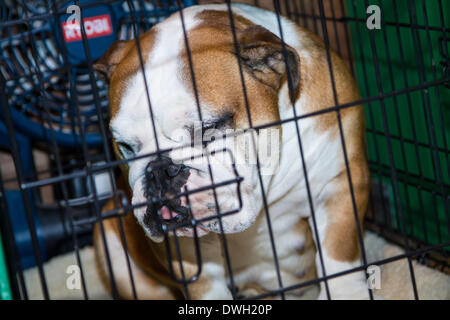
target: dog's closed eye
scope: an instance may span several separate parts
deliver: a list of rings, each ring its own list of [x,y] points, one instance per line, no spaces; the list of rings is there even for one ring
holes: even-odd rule
[[[135,156],[136,152],[134,147],[129,144],[125,142],[117,142],[117,145],[122,157],[127,159],[132,157]]]
[[[232,126],[233,114],[228,112],[221,116],[221,117],[203,122],[201,126],[186,126],[186,129],[190,132],[192,140],[196,137],[201,137],[204,142],[210,141],[209,136],[214,134],[214,130],[221,130]]]

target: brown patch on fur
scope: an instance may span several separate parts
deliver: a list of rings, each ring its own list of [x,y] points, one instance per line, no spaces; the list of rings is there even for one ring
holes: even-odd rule
[[[204,22],[189,32],[188,38],[192,56],[192,62],[200,101],[221,111],[234,111],[236,128],[248,127],[246,106],[238,67],[228,13],[224,11],[205,10],[195,16]],[[301,98],[306,100],[299,115],[315,112],[336,106],[331,79],[326,52],[323,42],[311,32],[297,26],[298,38],[302,47],[297,51],[288,46],[297,56],[300,62],[299,66],[300,72],[298,87],[295,96],[295,101]],[[278,87],[275,91],[272,86],[262,84],[276,81],[277,73],[262,72],[258,74],[250,74],[243,64],[244,70],[244,79],[248,98],[250,113],[255,126],[279,120],[278,101]],[[357,86],[344,63],[335,53],[331,50],[331,62],[337,95],[338,103],[343,104],[359,100],[360,98]],[[251,39],[265,43],[274,43],[274,39],[269,36],[270,31],[262,32],[261,30],[249,31],[253,28],[265,29],[254,24],[244,17],[234,14],[234,21],[236,33],[239,42],[251,44]],[[364,111],[361,105],[340,110],[342,120],[349,115],[356,120],[350,130],[345,132],[345,136],[351,136],[354,132],[364,130]],[[317,123],[316,128],[321,131],[333,130],[337,133],[337,115],[335,111],[313,116]],[[187,53],[185,49],[181,55],[183,62],[183,70],[185,81],[193,92],[193,88]],[[281,80],[282,85],[288,80],[285,73]],[[265,76],[265,81],[261,81],[259,75]]]
[[[234,124],[237,129],[248,128],[248,117],[238,62],[235,53],[235,48],[228,13],[222,11],[204,10],[195,17],[204,21],[188,33],[188,37],[197,88],[201,102],[222,112],[232,112],[234,116]],[[240,49],[246,91],[253,125],[258,125],[279,120],[278,103],[278,94],[279,88],[286,78],[284,63],[279,63],[283,57],[276,52],[281,51],[281,42],[277,37],[261,27],[238,15],[234,15],[234,23]],[[185,48],[181,54],[183,65],[183,72],[186,85],[193,91],[193,87],[188,56]],[[249,60],[255,64],[251,70],[246,65]],[[296,56],[295,51],[287,45],[288,52]]]
[[[105,80],[109,82],[110,78],[116,67],[120,62],[123,58],[129,48],[126,41],[120,40],[113,43],[104,54],[94,65],[94,69],[102,75],[105,79]]]
[[[298,39],[301,44],[302,48],[299,53],[301,62],[300,64],[301,78],[302,85],[300,94],[301,98],[307,100],[302,106],[301,114],[306,114],[330,108],[336,105],[334,97],[331,76],[325,47],[323,41],[311,32],[302,28],[297,25]],[[340,57],[330,48],[331,65],[332,67],[338,103],[341,105],[347,103],[360,100],[358,88],[347,67]],[[317,122],[317,129],[321,131],[326,131],[332,128],[337,128],[337,116],[335,111],[331,111],[320,115],[314,116]],[[364,111],[361,105],[356,107],[347,108],[340,110],[341,117],[344,118],[349,114],[353,114],[362,120],[353,123],[359,127],[364,127]]]
[[[331,256],[338,261],[354,262],[360,257],[360,248],[354,212],[348,180],[348,175],[344,160],[343,151],[341,146],[341,152],[339,156],[342,167],[341,172],[332,182],[337,188],[334,195],[330,197],[325,205],[330,221],[327,225],[327,229],[324,244]],[[353,189],[360,225],[362,231],[362,222],[367,211],[370,186],[370,175],[365,152],[366,148],[364,110],[361,105],[341,110],[342,125]],[[324,115],[321,124],[322,128],[334,128],[335,138],[341,140],[338,134],[337,119],[334,112]],[[360,98],[355,86],[350,86],[346,91],[342,90],[342,99],[338,103],[346,103]],[[353,80],[348,78],[346,72],[338,72],[335,77],[336,81],[344,81],[341,86],[347,83],[353,84]],[[341,64],[341,60],[336,64]]]
[[[335,192],[335,195],[329,198],[325,205],[325,210],[327,211],[329,221],[327,224],[326,235],[323,244],[330,256],[337,261],[353,262],[360,258],[360,247],[355,216],[347,176],[345,169],[332,183],[340,190]],[[367,209],[369,192],[369,182],[370,180],[368,167],[366,162],[354,161],[350,166],[353,188],[361,231],[363,231],[362,222]]]
[[[301,61],[301,99],[306,99],[302,105],[301,114],[308,114],[336,106],[327,56],[323,42],[316,35],[297,26],[302,47],[299,53]],[[344,164],[341,172],[331,183],[339,185],[339,190],[329,199],[325,205],[330,220],[328,224],[324,244],[331,257],[339,261],[354,261],[360,257],[360,251],[350,190],[348,184],[347,171]],[[360,223],[366,213],[369,189],[369,173],[365,151],[365,118],[363,106],[358,106],[347,108],[340,110],[343,131],[355,197]],[[342,60],[338,57],[336,53],[330,50],[331,61],[337,98],[339,105],[360,100],[358,88],[348,69]],[[330,138],[340,139],[337,114],[334,110],[314,117],[317,124],[316,129],[323,132],[331,130],[333,134]],[[344,163],[343,152],[340,159]]]
[[[126,43],[126,48],[122,49],[126,52],[122,56],[122,58],[115,68],[112,73],[109,89],[109,96],[111,119],[117,114],[121,100],[125,91],[127,84],[131,77],[140,71],[141,67],[138,49],[136,44],[136,40],[131,40]],[[155,29],[153,28],[140,36],[139,39],[143,62],[145,64],[150,51],[154,44],[156,33]]]

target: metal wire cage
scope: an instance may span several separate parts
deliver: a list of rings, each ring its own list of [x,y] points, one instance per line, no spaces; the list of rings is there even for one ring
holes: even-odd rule
[[[406,261],[411,296],[418,300],[421,296],[417,267],[418,263],[449,275],[450,217],[448,205],[450,178],[448,147],[450,114],[448,37],[450,31],[445,13],[449,11],[449,3],[442,0],[363,1],[349,0],[256,0],[244,2],[272,10],[278,18],[283,15],[323,38],[331,80],[335,86],[330,52],[334,50],[345,62],[359,86],[362,99],[341,104],[335,98],[335,105],[322,110],[259,126],[249,124],[251,129],[263,129],[291,123],[302,125],[302,121],[328,113],[336,114],[338,119],[342,110],[363,105],[366,114],[367,153],[372,179],[369,208],[362,226],[354,206],[361,260],[357,267],[332,274],[323,274],[311,280],[283,286],[277,250],[281,248],[273,234],[267,195],[258,161],[258,185],[264,206],[261,213],[267,219],[275,287],[249,298],[286,298],[286,294],[299,289],[329,281],[367,268],[371,265],[385,266],[398,261]],[[158,159],[147,166],[147,175],[167,165],[168,148],[126,159],[115,160],[108,124],[106,85],[93,70],[93,63],[101,56],[91,47],[83,16],[79,44],[87,58],[81,62],[71,55],[56,26],[67,17],[66,6],[70,3],[58,1],[37,1],[47,10],[33,9],[29,2],[5,1],[0,14],[0,131],[4,137],[1,146],[11,157],[3,157],[0,167],[9,168],[8,164],[14,163],[14,174],[6,179],[4,169],[0,178],[1,241],[0,246],[0,289],[4,298],[28,299],[29,286],[25,274],[30,267],[36,269],[43,298],[52,298],[45,266],[46,260],[71,251],[80,270],[82,298],[91,298],[86,281],[86,263],[80,253],[83,247],[91,245],[93,225],[99,225],[103,247],[109,248],[102,222],[117,218],[124,253],[128,248],[123,222],[138,206],[157,206],[167,199],[147,192],[147,202],[136,206],[131,203],[128,193],[116,179],[123,174],[119,168],[131,161]],[[179,285],[181,297],[190,298],[189,287],[201,277],[203,269],[201,237],[195,231],[203,221],[217,220],[222,232],[218,232],[228,284],[233,299],[243,298],[236,285],[226,235],[221,224],[224,217],[238,214],[242,208],[241,184],[244,179],[234,164],[229,179],[215,183],[209,162],[210,185],[196,190],[184,190],[174,196],[183,200],[189,210],[192,199],[198,192],[209,191],[214,197],[215,215],[202,219],[181,219],[174,224],[162,226],[170,279]],[[123,15],[115,27],[124,34],[115,38],[135,39],[164,17],[194,2],[187,1],[123,1],[75,1],[82,11],[103,4]],[[367,262],[363,230],[368,230],[403,248],[402,253]],[[192,242],[196,272],[185,277],[176,230],[187,227],[195,230]],[[225,186],[235,189],[235,207],[221,212],[215,190]],[[107,282],[113,298],[120,298],[110,257],[106,249]],[[369,7],[374,5],[381,10],[380,27],[368,28]],[[132,298],[139,298],[128,254],[126,269]],[[180,16],[190,71],[194,69],[182,10]],[[309,191],[308,174],[303,157],[302,138],[297,130],[300,154],[298,170],[304,173]],[[49,165],[42,171],[36,163],[36,150],[44,153]],[[234,37],[235,32],[231,1],[221,1],[226,4]],[[233,151],[224,149],[212,151],[234,160]],[[140,41],[135,41],[142,71],[144,67]],[[350,169],[346,161],[350,195],[354,199]],[[203,109],[197,95],[194,73],[193,78],[200,120]],[[24,116],[37,127],[27,131]],[[345,141],[339,121],[342,146],[345,154]],[[322,255],[320,241],[316,241],[318,257]],[[284,37],[281,29],[280,36],[286,61]],[[43,33],[50,34],[51,42],[44,42]],[[292,92],[292,81],[289,70],[287,81]],[[152,109],[149,92],[145,89],[151,113]],[[316,226],[314,208],[311,204],[311,216]],[[178,260],[181,275],[175,271]],[[28,13],[20,17],[20,8]],[[369,297],[373,298],[373,290],[368,289]],[[114,206],[104,206],[112,199]],[[11,3],[20,6],[15,12]],[[30,144],[29,150],[24,152],[25,144]],[[248,100],[245,111],[250,114]]]

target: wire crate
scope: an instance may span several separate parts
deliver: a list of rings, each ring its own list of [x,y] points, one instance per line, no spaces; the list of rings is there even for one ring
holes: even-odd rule
[[[450,218],[449,207],[450,173],[449,168],[450,74],[448,2],[441,0],[362,1],[348,0],[246,0],[238,1],[270,10],[274,20],[261,23],[264,28],[274,28],[284,63],[288,65],[285,78],[289,101],[296,105],[293,74],[283,16],[317,35],[323,42],[326,79],[334,90],[340,80],[333,72],[335,51],[359,86],[360,98],[341,102],[336,91],[333,104],[316,111],[303,113],[261,124],[252,123],[249,89],[245,87],[246,58],[239,57],[238,29],[245,19],[237,15],[230,1],[221,1],[225,20],[219,15],[215,23],[227,25],[233,42],[232,53],[236,54],[239,79],[245,102],[241,115],[248,114],[248,127],[229,136],[239,137],[273,128],[296,128],[299,153],[296,170],[305,178],[305,204],[310,212],[301,227],[314,253],[317,271],[296,282],[286,282],[280,254],[285,248],[277,229],[268,187],[260,159],[256,161],[255,187],[263,204],[259,216],[268,224],[262,227],[268,240],[267,251],[272,284],[268,287],[256,285],[246,291],[240,285],[239,257],[246,258],[231,244],[239,237],[224,231],[224,220],[240,214],[248,204],[242,190],[247,178],[236,163],[236,152],[227,147],[211,151],[201,142],[203,154],[171,159],[170,154],[194,147],[194,142],[160,147],[158,140],[164,138],[157,130],[153,92],[145,84],[155,80],[145,70],[152,27],[174,13],[182,36],[184,70],[192,77],[190,84],[203,135],[205,122],[213,129],[223,128],[202,118],[210,111],[199,94],[203,86],[219,90],[212,82],[204,86],[195,64],[195,41],[189,35],[190,16],[185,16],[181,9],[213,1],[124,0],[34,1],[0,0],[0,143],[1,149],[0,204],[0,290],[2,299],[69,298],[145,298],[142,276],[135,266],[137,241],[128,237],[145,232],[134,227],[145,225],[160,231],[161,246],[158,250],[165,273],[153,288],[167,285],[170,293],[152,298],[192,298],[192,288],[202,280],[208,267],[201,225],[216,222],[217,252],[221,251],[225,285],[232,299],[297,298],[316,298],[318,293],[311,288],[320,286],[324,297],[333,299],[328,285],[337,279],[362,272],[370,279],[369,269],[375,266],[392,282],[382,290],[367,289],[367,298],[403,299],[448,299],[450,290]],[[335,117],[338,140],[343,151],[354,227],[353,232],[359,257],[353,266],[328,275],[325,254],[318,233],[317,194],[311,191],[317,181],[308,181],[309,171],[305,158],[308,152],[301,128],[312,119],[324,119],[328,115]],[[141,84],[150,116],[148,137],[155,137],[155,147],[138,154],[127,141],[118,141],[110,129],[118,106],[108,95],[110,70],[97,67],[108,48],[119,48],[126,43],[137,49],[129,49],[127,58],[135,62],[144,80],[132,82],[137,87]],[[367,161],[371,176],[369,200],[363,221],[358,220],[357,199],[348,157],[347,122],[342,122],[343,113],[356,108],[364,108]],[[130,165],[145,161],[143,202],[136,204],[127,181]],[[207,160],[205,174],[211,183],[189,190],[186,181],[194,166],[186,164],[197,159]],[[205,192],[211,195],[210,208],[216,214],[194,219],[195,197]],[[217,182],[214,178],[211,159],[220,155],[231,164],[229,176]],[[162,171],[182,185],[167,185],[169,196],[155,191]],[[66,25],[74,11],[66,10],[71,4],[80,9],[81,19],[75,32]],[[222,187],[233,191],[228,200],[234,204],[222,210],[217,193]],[[78,290],[68,290],[66,280],[74,273],[80,276]],[[141,208],[154,208],[156,218],[135,218]],[[155,73],[161,87],[172,80],[169,75]],[[108,228],[115,228],[120,246],[108,236]],[[237,115],[227,113],[219,120],[228,125]],[[105,27],[96,31],[92,27],[97,19]],[[379,26],[368,21],[378,14]],[[191,237],[176,236],[183,233],[192,230]],[[182,261],[188,251],[190,265]],[[61,270],[61,277],[48,277]],[[178,93],[167,92],[167,99]],[[94,272],[100,263],[100,275]],[[123,81],[130,80],[125,72]],[[343,239],[337,245],[346,246]],[[182,121],[172,118],[165,121]]]

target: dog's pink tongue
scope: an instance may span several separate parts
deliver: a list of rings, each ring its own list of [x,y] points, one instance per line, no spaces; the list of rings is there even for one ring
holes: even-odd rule
[[[162,219],[167,220],[169,220],[173,218],[178,215],[177,213],[173,211],[171,213],[170,210],[167,206],[163,206],[160,210]]]

